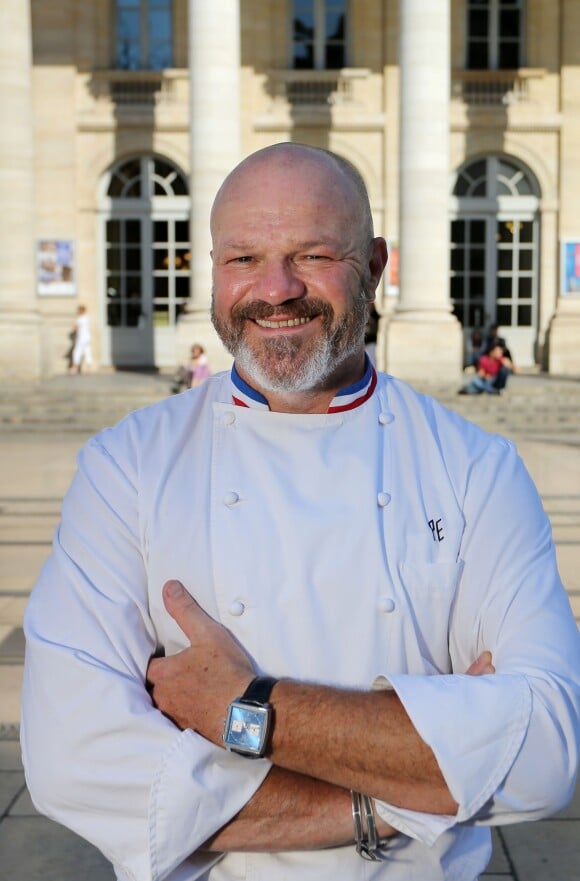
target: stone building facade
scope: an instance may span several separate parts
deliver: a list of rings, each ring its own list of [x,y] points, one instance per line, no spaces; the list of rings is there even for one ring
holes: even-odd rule
[[[390,268],[380,295],[379,365],[412,381],[434,371],[441,377],[457,378],[472,329],[498,323],[521,367],[539,366],[556,374],[580,375],[580,2],[572,0],[196,0],[2,0],[0,16],[0,377],[40,377],[64,371],[69,332],[79,303],[86,305],[92,320],[94,357],[98,367],[173,368],[193,341],[203,341],[216,368],[230,363],[208,321],[211,281],[208,216],[212,198],[227,172],[245,155],[272,142],[298,141],[330,148],[354,163],[367,183],[377,232],[389,242]]]

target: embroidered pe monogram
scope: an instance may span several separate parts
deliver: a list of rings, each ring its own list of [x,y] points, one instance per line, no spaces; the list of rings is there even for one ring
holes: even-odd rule
[[[436,520],[434,519],[429,520],[428,524],[432,532],[433,540],[439,542],[443,541],[445,537],[443,533],[443,528],[442,519],[440,518]]]

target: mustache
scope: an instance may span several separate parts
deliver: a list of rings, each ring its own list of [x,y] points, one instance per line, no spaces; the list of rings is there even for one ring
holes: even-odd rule
[[[241,320],[247,319],[252,320],[266,320],[278,317],[283,318],[313,318],[319,315],[327,317],[332,316],[332,309],[329,304],[324,301],[313,298],[306,300],[291,300],[279,305],[271,304],[261,300],[257,300],[242,305],[234,306],[231,313],[233,318]]]

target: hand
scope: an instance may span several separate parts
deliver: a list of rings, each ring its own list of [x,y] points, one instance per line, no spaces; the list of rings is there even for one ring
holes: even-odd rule
[[[227,629],[207,615],[178,581],[168,581],[163,587],[163,598],[167,610],[190,640],[190,647],[172,656],[152,659],[147,670],[147,681],[154,705],[182,729],[191,728],[216,744],[221,745],[226,712],[229,702],[243,693],[255,674],[252,661]]]
[[[492,674],[496,672],[495,668],[492,663],[492,654],[488,651],[484,651],[470,666],[468,670],[466,671],[467,675],[479,675]]]

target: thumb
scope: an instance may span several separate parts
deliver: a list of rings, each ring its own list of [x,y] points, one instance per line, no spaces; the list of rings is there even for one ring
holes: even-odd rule
[[[469,675],[482,675],[495,673],[495,668],[492,662],[492,654],[488,651],[484,651],[469,668],[466,672]]]
[[[193,629],[197,620],[198,616],[202,611],[196,602],[187,591],[181,582],[177,580],[169,580],[164,584],[163,591],[163,596],[165,607],[168,612],[187,636],[191,637]]]

